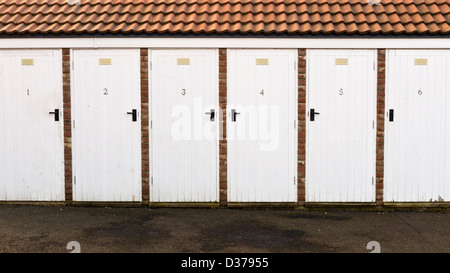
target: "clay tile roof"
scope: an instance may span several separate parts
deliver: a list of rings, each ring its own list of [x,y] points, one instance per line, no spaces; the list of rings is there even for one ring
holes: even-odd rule
[[[340,34],[397,35],[401,34],[430,35],[450,35],[450,0],[241,0],[92,0],[0,0],[0,35],[25,34],[29,35],[40,34],[88,34],[254,34],[273,35]]]

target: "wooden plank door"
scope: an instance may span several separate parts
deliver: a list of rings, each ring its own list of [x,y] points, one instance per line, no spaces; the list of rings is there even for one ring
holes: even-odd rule
[[[74,50],[73,85],[72,91],[73,169],[74,178],[73,187],[74,201],[86,201],[137,202],[141,200],[141,156],[140,149],[141,145],[140,104],[140,59],[139,50]]]
[[[385,159],[384,202],[411,202],[450,201],[450,195],[450,69],[450,50],[389,50],[387,57],[387,79],[386,102],[385,139]]]
[[[64,201],[64,154],[62,110],[62,56],[60,50],[8,50],[0,52],[0,200],[15,201]]]
[[[228,50],[228,85],[227,128],[228,154],[227,158],[228,170],[228,202],[297,202],[297,80],[297,52],[293,50]]]
[[[307,113],[306,199],[307,202],[375,202],[375,145],[376,131],[375,127],[376,75],[375,58],[376,52],[372,50],[308,50],[307,86],[308,106]]]
[[[151,202],[219,202],[218,173],[218,132],[220,123],[218,104],[218,50],[178,50],[151,50],[151,57],[151,154],[151,171],[152,175]]]

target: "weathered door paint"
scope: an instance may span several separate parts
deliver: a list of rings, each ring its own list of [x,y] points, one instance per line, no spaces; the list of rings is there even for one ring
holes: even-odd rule
[[[151,57],[151,132],[151,202],[219,202],[218,174],[218,134],[221,114],[218,105],[218,50],[180,50],[151,50]]]
[[[64,201],[64,156],[62,108],[62,56],[60,50],[9,50],[0,52],[0,200],[13,201]]]
[[[141,156],[140,149],[141,145],[140,104],[140,59],[139,50],[73,50],[72,116],[73,148],[73,195],[74,201],[81,201],[136,202],[141,201]]]
[[[375,126],[376,114],[375,110],[376,92],[376,73],[375,60],[376,52],[372,50],[309,50],[307,58],[307,106],[306,175],[306,202],[375,202],[375,145],[376,131]]]
[[[387,73],[385,135],[385,159],[384,202],[421,202],[450,201],[450,50],[387,50]]]
[[[297,51],[293,50],[228,50],[228,80],[227,130],[228,152],[227,158],[228,170],[228,202],[297,202],[297,196],[297,63]]]

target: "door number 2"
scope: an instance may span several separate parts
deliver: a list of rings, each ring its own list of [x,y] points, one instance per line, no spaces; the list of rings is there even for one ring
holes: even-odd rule
[[[105,88],[102,90],[104,91],[103,95],[109,95],[108,90],[109,89]]]

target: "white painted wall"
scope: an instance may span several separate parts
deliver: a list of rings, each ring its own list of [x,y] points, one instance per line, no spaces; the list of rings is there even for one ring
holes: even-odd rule
[[[154,48],[238,48],[259,49],[275,48],[294,49],[298,48],[319,49],[375,49],[379,48],[398,49],[450,49],[450,39],[441,37],[437,38],[316,38],[236,38],[132,38],[128,37],[126,38],[14,38],[0,39],[0,48],[7,49],[42,48]]]

